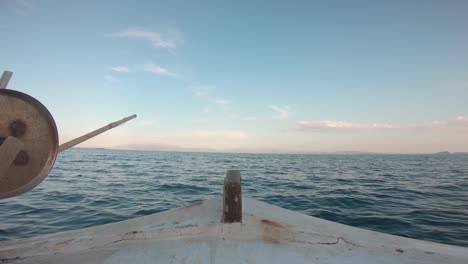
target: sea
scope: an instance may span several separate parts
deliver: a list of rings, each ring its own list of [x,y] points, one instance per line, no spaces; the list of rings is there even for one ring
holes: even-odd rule
[[[230,169],[240,169],[242,176],[243,195],[294,211],[321,218],[357,227],[400,236],[468,247],[468,154],[416,155],[391,155],[369,154],[346,155],[332,154],[247,154],[225,153],[194,153],[73,148],[60,154],[50,175],[32,191],[14,198],[0,200],[0,240],[9,240],[111,223],[164,211],[222,195],[222,189],[225,172]]]

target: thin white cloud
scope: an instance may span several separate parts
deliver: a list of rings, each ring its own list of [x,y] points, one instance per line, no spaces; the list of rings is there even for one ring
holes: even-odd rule
[[[211,102],[217,105],[222,106],[226,106],[230,103],[229,102],[227,99],[221,98],[214,98],[210,99]]]
[[[194,95],[198,97],[207,97],[210,93],[216,89],[216,87],[212,86],[189,86],[190,89],[193,90]]]
[[[126,73],[130,72],[130,69],[128,67],[124,66],[114,66],[116,67],[112,67],[111,70],[116,71],[114,72]]]
[[[176,49],[177,45],[177,42],[175,38],[170,39],[170,38],[163,37],[160,33],[151,31],[147,31],[142,29],[132,28],[134,29],[129,29],[116,33],[110,34],[107,36],[113,37],[126,38],[139,39],[146,40],[150,42],[152,46],[161,48],[170,49]]]
[[[302,121],[298,122],[299,130],[307,130],[330,129],[385,129],[394,128],[394,126],[390,124],[382,123],[356,123],[344,121],[338,121],[325,120],[321,121]]]
[[[283,106],[271,105],[270,108],[277,113],[276,114],[273,118],[276,119],[282,120],[288,118],[290,109],[289,106]]]
[[[222,107],[225,114],[228,114],[229,117],[233,117],[231,116],[233,115],[229,114],[230,110],[230,102],[228,99],[220,97],[216,97],[211,94],[214,89],[215,91],[215,87],[211,86],[193,86],[192,88],[194,91],[194,95],[203,99],[219,107]],[[205,109],[207,108],[206,106]]]
[[[345,131],[361,129],[399,129],[430,128],[439,128],[459,126],[468,126],[468,117],[463,116],[459,116],[452,120],[436,120],[427,122],[406,124],[373,123],[360,123],[344,121],[323,120],[321,121],[300,121],[298,122],[295,130],[304,131]]]
[[[144,71],[160,75],[163,75],[173,77],[177,75],[169,70],[158,65],[152,64],[144,64]]]
[[[435,120],[426,122],[418,123],[414,123],[406,125],[399,126],[399,127],[404,128],[430,128],[445,127],[451,125],[451,123],[450,121],[438,120]]]

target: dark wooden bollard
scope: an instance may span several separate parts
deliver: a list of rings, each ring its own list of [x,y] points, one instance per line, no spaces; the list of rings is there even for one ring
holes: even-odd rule
[[[241,183],[241,176],[239,170],[228,170],[224,181],[223,200],[223,210],[222,223],[233,223],[242,221],[242,206]]]

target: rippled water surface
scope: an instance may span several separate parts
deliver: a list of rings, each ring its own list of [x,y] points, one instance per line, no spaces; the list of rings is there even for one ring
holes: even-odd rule
[[[27,237],[103,224],[146,215],[222,195],[222,185],[225,171],[229,169],[240,169],[243,177],[243,195],[285,208],[318,217],[354,226],[402,236],[464,246],[468,246],[468,155],[309,155],[253,154],[184,153],[131,151],[88,149],[72,149],[60,155],[52,172],[35,190],[21,196],[0,201],[0,240]]]

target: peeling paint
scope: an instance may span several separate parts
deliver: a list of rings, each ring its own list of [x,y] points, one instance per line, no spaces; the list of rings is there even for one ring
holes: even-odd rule
[[[283,241],[285,238],[285,227],[281,224],[272,220],[267,219],[263,219],[259,222],[262,224],[262,237],[263,241],[270,243],[280,243],[282,239]]]
[[[242,223],[222,224],[219,219],[223,211],[223,199],[214,199],[173,210],[111,224],[14,241],[0,241],[0,263],[65,263],[69,264],[86,263],[205,263],[213,262],[232,263],[309,263],[313,262],[342,263],[447,263],[464,264],[468,263],[468,252],[466,248],[433,243],[389,235],[339,224],[286,210],[248,198],[243,198],[244,212]]]
[[[273,226],[279,228],[286,228],[281,224],[272,220],[266,219],[262,219],[261,222],[263,224]]]

